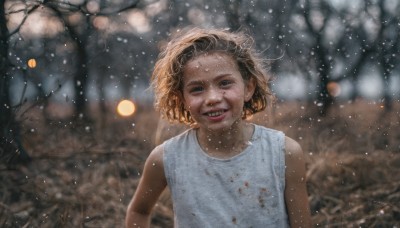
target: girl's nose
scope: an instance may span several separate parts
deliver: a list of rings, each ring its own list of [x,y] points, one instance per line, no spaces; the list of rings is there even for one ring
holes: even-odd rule
[[[206,97],[206,104],[211,106],[218,103],[222,101],[223,94],[222,92],[217,90],[218,89],[211,89],[207,92]]]

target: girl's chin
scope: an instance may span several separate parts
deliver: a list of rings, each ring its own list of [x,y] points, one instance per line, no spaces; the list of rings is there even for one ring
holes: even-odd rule
[[[225,131],[230,128],[230,126],[226,124],[220,123],[214,123],[210,124],[196,124],[199,129],[206,131],[216,132]]]
[[[208,131],[214,133],[221,133],[229,131],[235,128],[237,128],[237,124],[238,122],[234,121],[236,122],[230,123],[224,122],[209,124],[200,126],[200,128],[206,129]]]
[[[223,118],[216,120],[216,117],[215,119],[207,118],[200,118],[197,122],[196,126],[207,131],[216,132],[225,132],[238,127],[242,121],[241,117],[234,118],[233,119],[231,115],[224,115]]]

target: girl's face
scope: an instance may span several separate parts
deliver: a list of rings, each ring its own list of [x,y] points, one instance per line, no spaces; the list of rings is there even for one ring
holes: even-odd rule
[[[183,73],[183,96],[186,109],[189,111],[192,117],[200,128],[215,131],[231,129],[234,125],[238,125],[242,119],[242,115],[244,103],[250,100],[254,92],[255,87],[255,83],[253,79],[245,82],[242,77],[235,60],[227,54],[217,52],[215,53],[203,54],[191,60],[184,66]]]

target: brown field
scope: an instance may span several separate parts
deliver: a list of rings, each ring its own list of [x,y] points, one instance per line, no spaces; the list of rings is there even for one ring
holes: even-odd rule
[[[158,115],[149,107],[139,105],[137,113],[133,117],[121,118],[112,113],[102,117],[93,109],[93,121],[77,123],[55,117],[51,120],[45,120],[38,109],[31,110],[21,118],[23,122],[23,144],[33,159],[28,165],[15,166],[12,170],[0,165],[0,227],[123,227],[126,207],[137,186],[143,164],[147,156],[155,144]],[[307,172],[309,196],[314,227],[400,227],[400,104],[395,104],[392,112],[385,112],[378,103],[363,101],[351,103],[337,104],[327,117],[316,117],[314,108],[300,103],[291,103],[277,104],[274,110],[254,116],[251,121],[262,125],[281,130],[301,144],[307,159]],[[153,219],[153,227],[171,227],[173,215],[168,194],[163,194],[155,209]],[[173,126],[161,138],[175,131]]]

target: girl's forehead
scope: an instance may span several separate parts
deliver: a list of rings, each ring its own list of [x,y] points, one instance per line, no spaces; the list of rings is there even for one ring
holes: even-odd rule
[[[203,81],[213,81],[218,78],[229,75],[233,75],[241,77],[239,69],[235,59],[231,55],[223,53],[210,53],[200,55],[187,62],[183,68],[183,84],[185,85],[194,81],[198,82]]]
[[[188,61],[185,65],[186,69],[188,67],[196,67],[194,68],[217,66],[221,65],[225,65],[227,64],[232,66],[236,66],[236,62],[232,56],[228,54],[220,52],[210,52],[212,53],[207,53],[201,54]]]

